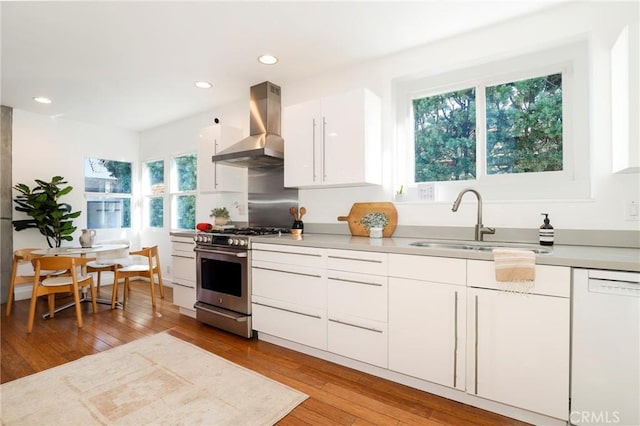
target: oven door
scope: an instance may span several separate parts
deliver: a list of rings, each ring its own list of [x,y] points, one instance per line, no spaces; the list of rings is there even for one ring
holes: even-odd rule
[[[201,302],[248,315],[251,313],[250,292],[249,284],[248,251],[238,251],[230,249],[206,248],[196,248],[197,300]]]

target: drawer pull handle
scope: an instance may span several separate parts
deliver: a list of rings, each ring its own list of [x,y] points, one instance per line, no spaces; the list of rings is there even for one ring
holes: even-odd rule
[[[349,257],[337,256],[329,255],[328,257],[330,258],[344,260],[361,261],[365,262],[378,263],[383,263],[383,261],[378,259],[371,259],[357,258]]]
[[[173,280],[173,284],[182,287],[191,289],[195,289],[196,288],[195,286],[191,286],[187,285],[174,281]]]
[[[369,282],[354,280],[341,278],[339,277],[328,277],[328,279],[337,281],[341,281],[346,282],[359,284],[371,286],[376,286],[381,287],[384,285],[380,283],[377,283]]]
[[[318,274],[304,273],[289,271],[279,269],[262,267],[260,266],[253,266],[253,269],[258,269],[277,272],[285,273],[295,275],[308,276],[310,277],[321,278],[321,275]]]
[[[474,315],[475,329],[474,356],[474,381],[475,383],[474,392],[477,396],[478,392],[478,354],[479,356],[478,349],[479,340],[478,331],[479,327],[478,326],[478,320],[479,316],[478,311],[479,303],[478,294],[475,297],[475,311]]]
[[[457,361],[458,339],[458,291],[455,291],[454,296],[454,339],[453,362],[453,387],[455,388],[457,384]]]
[[[260,249],[259,247],[258,249],[254,249],[254,251],[274,253],[281,254],[298,255],[314,257],[322,257],[322,255],[317,253],[311,253],[291,252],[274,250]]]
[[[383,333],[383,331],[372,327],[368,327],[354,324],[346,322],[339,320],[329,318],[328,321],[348,326],[366,330],[378,333]]]
[[[193,256],[186,256],[174,254],[170,255],[173,257],[188,259],[195,260],[195,257]]]
[[[317,315],[304,313],[293,310],[288,309],[274,306],[257,302],[251,302],[254,304],[261,306],[270,308],[287,312],[300,315],[309,317],[317,319],[321,319],[321,316]]]

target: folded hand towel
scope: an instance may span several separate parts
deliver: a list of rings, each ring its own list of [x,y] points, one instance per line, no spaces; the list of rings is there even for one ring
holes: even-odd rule
[[[535,254],[533,251],[512,249],[493,249],[493,255],[494,259],[496,280],[499,282],[533,282],[535,279]]]

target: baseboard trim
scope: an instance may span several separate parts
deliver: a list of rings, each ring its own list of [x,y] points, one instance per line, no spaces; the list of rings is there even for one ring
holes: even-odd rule
[[[454,389],[398,373],[318,349],[307,346],[258,331],[258,339],[328,361],[411,387],[429,393],[502,415],[532,424],[557,425],[567,425],[567,421],[561,420],[485,399],[468,394],[463,391]]]

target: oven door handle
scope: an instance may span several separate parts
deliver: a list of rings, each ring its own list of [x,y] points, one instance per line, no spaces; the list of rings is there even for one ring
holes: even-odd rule
[[[199,309],[207,312],[212,314],[221,316],[225,318],[233,320],[237,322],[246,322],[248,317],[247,315],[239,315],[235,316],[219,311],[221,310],[207,308],[206,305],[201,302],[197,302],[193,306],[195,309]]]
[[[247,256],[247,252],[240,252],[236,253],[228,251],[215,250],[205,249],[197,249],[195,250],[204,253],[209,253],[218,254],[237,257],[240,258],[246,258]]]

